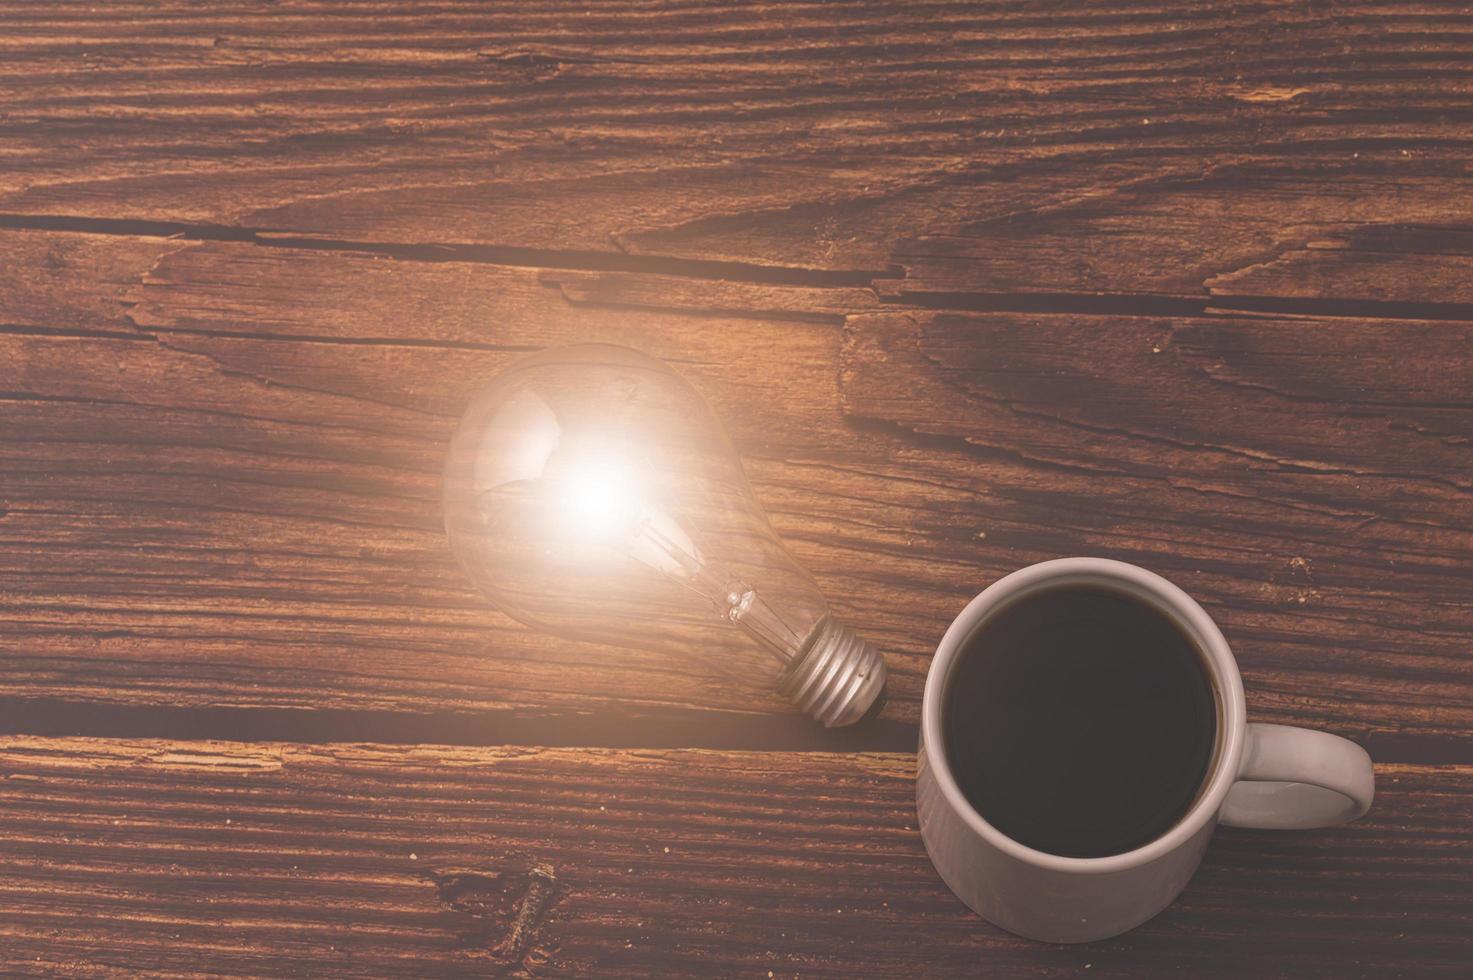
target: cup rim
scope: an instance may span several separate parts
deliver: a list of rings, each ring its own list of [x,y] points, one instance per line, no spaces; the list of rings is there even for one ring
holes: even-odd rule
[[[1179,848],[1215,818],[1239,772],[1246,727],[1244,693],[1237,665],[1221,631],[1197,602],[1170,581],[1139,566],[1104,558],[1072,557],[1046,561],[1014,571],[985,588],[955,618],[938,645],[924,686],[921,731],[927,766],[946,801],[971,830],[999,850],[1029,864],[1058,871],[1084,874],[1117,872],[1147,864]],[[1146,601],[1171,618],[1195,641],[1221,697],[1221,742],[1203,790],[1186,814],[1164,834],[1133,850],[1100,857],[1071,857],[1038,850],[1008,837],[985,820],[961,792],[942,747],[941,714],[946,680],[967,639],[1004,603],[1041,588],[1062,584],[1094,584],[1120,589]]]

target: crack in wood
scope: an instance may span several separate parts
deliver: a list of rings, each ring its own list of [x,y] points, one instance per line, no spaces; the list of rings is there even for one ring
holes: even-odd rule
[[[591,50],[581,50],[547,47],[518,47],[510,49],[485,49],[477,52],[477,57],[483,61],[504,65],[511,67],[556,70],[568,64],[652,64],[651,59],[629,55],[614,57],[598,54]]]
[[[281,229],[139,219],[0,213],[0,229],[66,231],[106,235],[178,239],[182,241],[240,242],[267,247],[358,253],[418,262],[466,262],[535,268],[648,273],[771,284],[822,287],[867,287],[874,278],[900,276],[899,267],[836,270],[647,254],[465,243],[412,244],[322,237]]]

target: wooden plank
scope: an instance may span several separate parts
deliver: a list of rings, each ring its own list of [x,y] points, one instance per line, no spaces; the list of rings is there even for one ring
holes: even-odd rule
[[[927,316],[835,316],[853,289],[724,282],[713,287],[721,311],[660,312],[625,300],[693,306],[706,281],[388,258],[237,243],[157,243],[135,256],[136,284],[125,291],[94,253],[24,287],[84,307],[93,293],[115,297],[112,318],[86,321],[109,338],[6,333],[0,547],[0,694],[33,720],[65,702],[190,709],[169,724],[233,731],[249,708],[306,735],[281,709],[319,712],[352,739],[390,728],[430,740],[511,738],[508,721],[593,711],[610,718],[620,745],[633,729],[664,745],[680,730],[700,744],[772,744],[746,721],[790,710],[773,693],[740,689],[670,649],[617,649],[548,638],[488,611],[450,560],[439,525],[438,476],[442,447],[465,399],[482,380],[524,349],[585,338],[626,343],[670,359],[707,394],[728,423],[775,525],[829,593],[840,615],[884,647],[893,673],[888,719],[913,723],[931,649],[953,615],[988,582],[1023,564],[1067,554],[1105,554],[1157,568],[1200,597],[1228,631],[1246,671],[1254,717],[1352,734],[1389,759],[1469,759],[1468,579],[1464,428],[1467,325],[1335,320],[1243,323],[1214,335],[1216,321],[1046,317],[957,319],[944,334]],[[114,239],[49,232],[7,232],[11,257],[43,276],[47,251]],[[91,719],[121,733],[178,730],[134,715],[65,712],[45,732]],[[1156,444],[1155,419],[1193,425],[1232,449]],[[986,367],[999,348],[1012,357],[1015,415],[977,386],[1010,382]],[[410,713],[490,716],[413,726],[385,715]],[[1077,427],[1093,417],[1131,430],[1113,435]],[[1309,363],[1297,344],[1340,352]],[[903,747],[909,732],[860,736]]]
[[[1329,162],[1372,161],[1457,174],[1467,161],[1468,15],[1457,3],[1358,5],[1352,12],[1279,1],[1163,7],[1111,0],[1042,15],[1028,2],[765,5],[628,1],[585,11],[551,0],[505,9],[392,1],[206,4],[130,2],[101,9],[39,1],[8,5],[0,20],[0,99],[5,106],[6,164],[0,176],[0,212],[243,226],[366,241],[479,243],[560,251],[660,255],[823,269],[884,269],[892,239],[1092,196],[1125,184],[1242,162],[1276,161],[1316,175]]]
[[[10,971],[111,975],[128,972],[440,976],[468,972],[645,974],[772,972],[776,975],[1015,975],[1090,968],[1089,976],[1400,976],[1460,975],[1465,970],[1473,908],[1473,854],[1464,829],[1473,780],[1470,767],[1381,766],[1376,805],[1365,819],[1346,828],[1289,834],[1220,830],[1199,873],[1180,900],[1151,923],[1119,939],[1076,947],[1038,945],[1002,933],[969,914],[934,875],[915,829],[912,756],[507,749],[7,738],[0,743],[0,964]]]
[[[544,637],[490,611],[451,561],[441,528],[438,473],[449,434],[470,394],[516,355],[558,342],[604,340],[628,343],[670,359],[712,396],[741,442],[812,457],[843,427],[832,377],[840,335],[820,289],[754,286],[764,305],[790,306],[785,319],[601,311],[575,307],[538,270],[473,263],[402,262],[352,254],[272,249],[241,243],[167,244],[166,254],[129,241],[138,288],[113,299],[112,319],[79,337],[59,334],[72,316],[65,306],[13,306],[27,320],[0,334],[6,405],[0,499],[4,501],[6,690],[12,697],[58,697],[183,706],[258,706],[375,711],[573,710],[634,701],[650,711],[685,705],[742,712],[791,710],[773,691],[743,689],[685,655],[703,647],[715,658],[741,639],[717,623],[672,649],[620,651]],[[88,283],[79,262],[48,272],[48,250],[98,246],[99,237],[49,232],[1,232],[13,262],[35,274],[11,288],[27,295],[115,290],[110,277]],[[920,667],[903,683],[918,691]]]
[[[1040,558],[1051,552],[1100,554],[1135,561],[1164,572],[1204,600],[1237,647],[1254,707],[1278,712],[1314,699],[1328,715],[1406,731],[1423,725],[1462,740],[1473,718],[1473,677],[1466,649],[1473,632],[1473,536],[1470,378],[1473,323],[918,313],[861,315],[848,320],[841,381],[849,412],[971,453],[989,495],[1013,505],[984,530],[987,552]],[[997,458],[1027,458],[1032,479],[991,475]]]

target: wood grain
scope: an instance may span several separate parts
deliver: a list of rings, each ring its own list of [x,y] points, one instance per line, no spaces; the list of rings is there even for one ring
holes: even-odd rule
[[[1465,831],[1473,774],[1469,767],[1382,766],[1375,810],[1350,828],[1301,834],[1220,830],[1183,899],[1140,930],[1118,939],[1071,948],[1028,943],[979,922],[934,877],[915,829],[911,756],[506,749],[10,738],[0,743],[1,964],[8,970],[107,975],[141,969],[174,974],[357,975],[748,973],[790,975],[1022,974],[1036,969],[1129,977],[1168,961],[1199,976],[1454,976],[1463,972],[1473,898],[1473,856]]]
[[[1334,161],[1303,169],[1280,163],[1223,165],[1200,176],[1143,181],[1107,189],[1087,198],[1002,219],[977,221],[951,234],[919,236],[898,242],[893,258],[905,275],[875,282],[883,295],[921,305],[966,309],[981,305],[1054,303],[1063,308],[1187,314],[1211,306],[1359,315],[1437,314],[1469,319],[1465,279],[1457,274],[1473,213],[1473,181],[1467,171],[1430,168],[1410,156],[1393,163]]]
[[[1271,260],[1208,279],[1205,284],[1216,302],[1241,307],[1332,310],[1362,316],[1376,313],[1466,320],[1473,316],[1473,230],[1466,221],[1461,226],[1452,222],[1434,225],[1363,225],[1339,236],[1311,243],[1308,248],[1285,251]]]
[[[771,4],[631,0],[590,9],[562,0],[541,0],[511,9],[455,3],[259,1],[226,5],[9,3],[0,18],[0,103],[5,105],[6,166],[0,176],[0,213],[225,224],[374,242],[480,243],[574,253],[630,253],[822,269],[884,270],[892,241],[1088,198],[1132,182],[1194,177],[1219,166],[1280,164],[1325,189],[1330,167],[1389,166],[1397,177],[1467,175],[1469,15],[1460,3],[1307,6],[1286,1],[1177,7],[1112,0],[1044,12],[1027,2]]]

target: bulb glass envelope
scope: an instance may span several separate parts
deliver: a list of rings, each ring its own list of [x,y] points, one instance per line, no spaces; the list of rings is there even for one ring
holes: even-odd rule
[[[474,399],[454,437],[445,470],[445,511],[448,534],[461,564],[495,606],[520,621],[552,633],[645,651],[655,649],[697,658],[755,688],[768,688],[828,618],[827,605],[810,577],[793,561],[768,523],[724,432],[700,394],[661,363],[629,349],[585,344],[546,352],[515,363]]]

